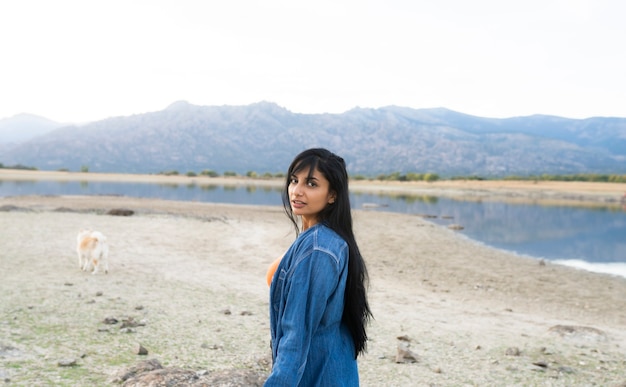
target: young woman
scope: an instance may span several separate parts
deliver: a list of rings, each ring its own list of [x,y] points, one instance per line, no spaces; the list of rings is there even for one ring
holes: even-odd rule
[[[366,325],[371,316],[366,294],[367,272],[353,233],[348,187],[348,179],[344,159],[325,149],[309,149],[298,155],[290,165],[283,195],[283,203],[286,213],[295,227],[297,238],[282,258],[271,278],[270,293],[270,321],[272,345],[273,368],[264,386],[358,386],[359,382],[356,357],[366,349]]]

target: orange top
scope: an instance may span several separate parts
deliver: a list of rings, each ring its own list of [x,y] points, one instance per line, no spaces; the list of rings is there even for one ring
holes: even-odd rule
[[[272,262],[268,268],[267,275],[266,273],[266,278],[268,286],[270,286],[275,272],[282,258],[282,256],[278,257],[274,262]]]

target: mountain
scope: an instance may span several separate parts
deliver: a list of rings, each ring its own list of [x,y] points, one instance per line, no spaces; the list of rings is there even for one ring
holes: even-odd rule
[[[0,144],[15,144],[27,141],[36,137],[42,135],[62,126],[63,124],[35,115],[29,114],[19,114],[9,118],[0,119]]]
[[[293,113],[273,103],[261,102],[245,106],[198,106],[180,100],[161,111],[124,117],[117,117],[78,126],[65,126],[41,135],[0,152],[0,162],[6,165],[22,164],[44,170],[67,169],[77,171],[84,165],[94,172],[155,173],[172,170],[182,173],[205,170],[266,173],[284,172],[295,154],[308,147],[326,147],[345,158],[350,173],[372,176],[382,173],[402,172],[436,173],[442,176],[463,176],[476,175],[486,177],[539,174],[602,173],[626,174],[626,118],[606,118],[572,119],[541,115],[500,119],[477,117],[442,108],[430,109],[416,109],[394,106],[371,109],[356,108],[341,114],[303,114]]]

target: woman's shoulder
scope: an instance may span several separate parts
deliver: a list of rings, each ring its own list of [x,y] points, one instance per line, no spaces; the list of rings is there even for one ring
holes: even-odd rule
[[[348,247],[346,241],[335,231],[324,223],[317,225],[311,234],[311,241],[310,241],[315,249],[325,251],[329,251],[338,252]]]

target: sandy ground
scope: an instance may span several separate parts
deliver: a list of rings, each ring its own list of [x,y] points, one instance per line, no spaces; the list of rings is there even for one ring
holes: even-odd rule
[[[145,359],[157,359],[166,367],[177,367],[209,374],[231,369],[269,372],[268,288],[265,282],[266,266],[289,246],[295,235],[280,208],[168,201],[114,197],[29,197],[0,198],[0,377],[8,385],[32,386],[63,385],[115,385],[121,371]],[[370,324],[368,353],[359,360],[361,383],[368,386],[626,386],[626,280],[520,257],[477,244],[452,231],[415,216],[362,210],[354,212],[356,233],[370,272],[370,303],[376,319]],[[110,273],[92,275],[79,271],[74,248],[77,231],[88,226],[107,235],[110,246]],[[127,217],[106,215],[113,208],[132,209],[135,214]],[[408,348],[417,361],[398,359],[399,348]],[[148,356],[135,353],[139,343],[148,350]],[[118,319],[118,324],[105,324],[107,317]]]

